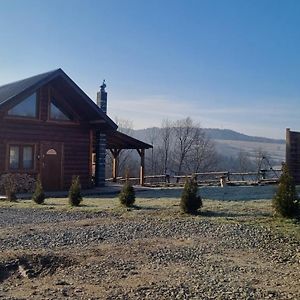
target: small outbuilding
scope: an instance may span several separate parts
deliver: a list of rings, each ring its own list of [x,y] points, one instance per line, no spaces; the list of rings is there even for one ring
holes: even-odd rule
[[[293,177],[295,184],[299,185],[300,183],[300,132],[295,131],[291,131],[288,127],[286,130],[286,163],[288,167],[290,173]]]
[[[117,125],[106,115],[107,97],[104,82],[97,96],[97,104],[89,98],[63,70],[59,69],[8,84],[0,86],[0,175],[4,173],[25,173],[35,177],[40,174],[44,190],[61,190],[69,187],[73,175],[79,175],[83,189],[92,187],[92,177],[94,177],[94,184],[98,187],[105,185],[105,155],[107,148],[113,153],[114,161],[114,168],[113,172],[116,177],[116,166],[119,152],[124,149],[135,149],[139,152],[141,159],[140,176],[140,184],[144,183],[144,151],[152,146],[117,131]],[[93,174],[92,159],[95,155],[95,174]]]

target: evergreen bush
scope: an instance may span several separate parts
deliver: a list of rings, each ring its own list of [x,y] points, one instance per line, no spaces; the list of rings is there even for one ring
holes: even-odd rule
[[[279,180],[279,184],[278,189],[272,200],[272,205],[275,211],[275,214],[286,218],[292,218],[300,216],[300,204],[296,189],[293,178],[290,174],[287,166],[284,164],[282,174]]]
[[[17,185],[14,174],[5,174],[2,179],[3,188],[5,193],[6,199],[9,201],[16,201],[17,199],[16,195]]]
[[[198,187],[196,179],[193,176],[191,179],[187,179],[185,183],[183,191],[181,197],[180,206],[183,212],[191,214],[195,214],[199,208],[200,209],[202,206],[202,200],[200,195],[198,195]]]
[[[81,188],[79,176],[73,176],[72,181],[69,192],[69,197],[68,195],[69,200],[69,204],[72,206],[79,206],[82,200],[81,192]]]
[[[35,190],[33,194],[32,199],[36,204],[43,204],[45,199],[45,194],[42,185],[41,180],[39,175],[38,174],[37,180],[35,186]]]
[[[122,188],[122,189],[119,195],[119,199],[121,204],[127,207],[129,207],[133,205],[135,201],[135,191],[132,185],[127,181]]]

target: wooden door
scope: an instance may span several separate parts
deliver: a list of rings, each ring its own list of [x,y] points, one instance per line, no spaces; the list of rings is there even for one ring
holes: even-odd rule
[[[63,185],[63,173],[62,175],[63,168],[62,163],[63,165],[63,143],[53,142],[43,142],[41,145],[41,177],[43,188],[47,191],[53,191],[62,189]]]

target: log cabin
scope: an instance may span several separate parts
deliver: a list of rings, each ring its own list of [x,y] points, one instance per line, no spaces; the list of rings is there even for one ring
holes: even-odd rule
[[[117,131],[117,125],[106,115],[107,98],[106,86],[104,81],[97,95],[97,104],[87,96],[79,86],[61,69],[51,71],[1,86],[0,87],[0,175],[6,173],[26,173],[36,178],[39,173],[44,189],[48,191],[68,189],[73,175],[79,175],[82,188],[100,187],[105,185],[105,156],[108,148],[113,154],[113,179],[117,178],[117,161],[120,151],[126,149],[136,149],[141,156],[140,175],[140,183],[144,184],[144,156],[145,150],[153,146]],[[95,157],[95,170],[93,175],[92,158]]]

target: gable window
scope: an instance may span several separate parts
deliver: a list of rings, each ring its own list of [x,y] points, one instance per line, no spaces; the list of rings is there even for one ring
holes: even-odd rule
[[[8,115],[10,116],[14,116],[32,118],[36,118],[37,116],[37,97],[36,93],[34,93],[16,105],[8,111]]]
[[[28,170],[32,170],[34,167],[34,146],[30,145],[10,145],[9,148],[9,169],[12,170],[24,171]]]
[[[56,101],[54,100],[56,99],[52,99],[50,105],[50,119],[53,120],[67,121],[71,121],[71,117],[60,107],[58,106]]]

